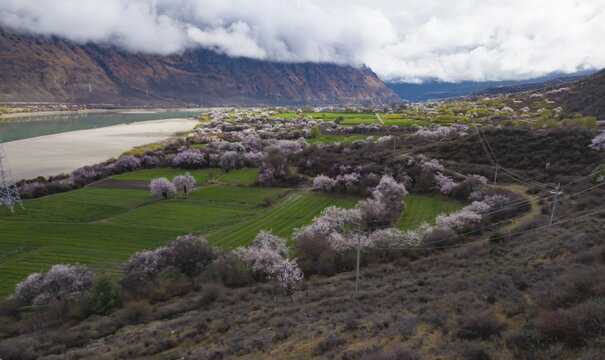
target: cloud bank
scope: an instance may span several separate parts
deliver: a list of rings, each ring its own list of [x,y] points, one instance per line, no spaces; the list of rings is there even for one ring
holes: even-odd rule
[[[140,0],[0,0],[0,23],[11,28],[41,34],[53,34],[77,41],[111,44],[130,51],[163,54],[179,53],[197,47],[209,48],[231,56],[241,56],[281,62],[329,62],[357,66],[368,64],[383,80],[417,82],[426,79],[438,79],[443,81],[524,79],[555,72],[572,72],[605,67],[605,48],[601,45],[605,35],[605,3],[600,0],[506,0],[408,0],[396,1],[374,0]]]

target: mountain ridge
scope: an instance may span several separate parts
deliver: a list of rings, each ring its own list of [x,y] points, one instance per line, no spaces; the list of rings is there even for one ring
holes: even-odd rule
[[[400,102],[399,97],[391,90],[369,69],[323,63],[276,63],[246,58],[232,58],[203,48],[168,56],[130,53],[111,47],[88,43],[83,45],[54,36],[49,37],[19,33],[9,29],[0,27],[0,47],[8,50],[0,53],[0,99],[5,102],[14,101],[47,101],[81,103],[112,103],[118,106],[145,106],[150,105],[177,106],[189,103],[208,105],[248,105],[267,104],[271,105],[302,104],[374,104]]]

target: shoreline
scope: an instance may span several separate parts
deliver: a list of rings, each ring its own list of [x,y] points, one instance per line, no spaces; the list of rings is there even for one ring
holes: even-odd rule
[[[166,140],[192,129],[199,121],[192,119],[175,118],[131,123],[92,129],[80,130],[56,134],[47,135],[3,143],[12,170],[13,180],[32,179],[41,176],[47,177],[70,172],[80,167],[102,162],[132,149]]]
[[[24,112],[4,114],[0,114],[0,119],[13,118],[42,116],[63,115],[85,114],[90,113],[110,113],[133,114],[148,114],[171,111],[188,112],[204,112],[210,108],[154,108],[150,109],[136,108],[131,109],[98,109],[76,110],[45,111],[35,112]]]

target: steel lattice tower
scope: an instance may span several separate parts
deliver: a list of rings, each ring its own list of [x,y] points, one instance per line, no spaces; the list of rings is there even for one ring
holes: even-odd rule
[[[0,140],[0,207],[3,203],[9,208],[11,212],[15,212],[14,211],[15,204],[18,204],[23,210],[24,207],[19,194],[17,187],[12,178],[10,168],[1,138]]]

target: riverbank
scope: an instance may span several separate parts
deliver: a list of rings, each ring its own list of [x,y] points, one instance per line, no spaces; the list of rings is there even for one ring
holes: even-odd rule
[[[162,141],[190,130],[199,122],[193,119],[178,119],[156,120],[111,126],[93,129],[80,130],[13,141],[3,144],[10,163],[14,180],[27,179],[42,176],[46,177],[69,172],[80,167],[97,163],[119,155],[133,148]]]
[[[135,114],[150,114],[169,111],[196,112],[203,112],[209,110],[206,108],[177,108],[173,109],[163,108],[156,108],[152,109],[97,109],[75,110],[48,111],[30,112],[23,112],[4,114],[0,114],[0,119],[11,118],[34,117],[43,116],[84,114],[105,113]]]

